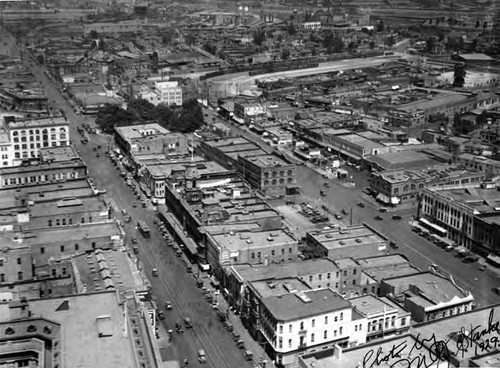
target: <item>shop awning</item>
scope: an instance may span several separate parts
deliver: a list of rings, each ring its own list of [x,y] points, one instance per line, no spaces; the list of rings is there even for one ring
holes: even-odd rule
[[[488,255],[487,260],[488,262],[496,266],[496,267],[500,267],[500,257],[492,253]]]
[[[390,199],[390,203],[394,205],[396,205],[400,203],[400,199],[396,197],[391,197]]]
[[[387,204],[389,204],[391,203],[391,199],[387,196],[381,193],[379,193],[376,198],[377,200]]]

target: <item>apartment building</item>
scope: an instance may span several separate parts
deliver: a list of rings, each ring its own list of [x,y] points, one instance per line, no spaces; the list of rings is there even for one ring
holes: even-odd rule
[[[2,154],[2,166],[18,166],[25,160],[37,158],[40,156],[40,149],[48,147],[70,146],[69,122],[63,117],[52,117],[50,118],[42,118],[30,120],[24,120],[4,119],[3,128],[8,134],[11,147],[8,151]],[[3,164],[7,161],[7,165]]]
[[[351,304],[330,288],[316,290],[281,293],[260,298],[261,307],[259,313],[260,321],[257,327],[271,353],[271,358],[275,360],[277,365],[283,367],[296,366],[299,356],[308,352],[324,349],[337,345],[346,347],[366,343],[367,319],[354,310]]]

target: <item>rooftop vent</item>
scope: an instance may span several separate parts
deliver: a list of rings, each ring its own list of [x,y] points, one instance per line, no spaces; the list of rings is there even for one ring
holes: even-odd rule
[[[310,298],[303,293],[304,292],[298,292],[300,293],[295,293],[295,294],[301,301],[305,303],[309,303],[312,302],[311,298]]]

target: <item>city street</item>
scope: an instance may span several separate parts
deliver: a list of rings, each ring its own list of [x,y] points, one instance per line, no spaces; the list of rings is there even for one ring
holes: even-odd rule
[[[166,300],[173,303],[173,310],[165,312],[165,330],[174,329],[174,324],[183,322],[184,317],[190,317],[193,322],[193,328],[187,330],[182,334],[173,333],[173,356],[169,358],[183,361],[186,357],[192,365],[197,366],[197,350],[204,349],[207,356],[207,367],[227,368],[252,366],[251,362],[245,361],[242,350],[238,349],[230,334],[222,328],[222,324],[216,319],[216,313],[204,299],[202,294],[195,284],[194,276],[187,273],[181,258],[176,257],[172,248],[167,247],[153,221],[155,215],[153,210],[132,206],[133,202],[140,203],[126,185],[119,172],[112,164],[106,154],[109,138],[103,135],[90,135],[90,142],[86,145],[82,144],[76,128],[84,122],[91,123],[93,118],[76,115],[70,104],[61,94],[57,86],[46,76],[44,68],[32,65],[33,72],[38,80],[43,83],[49,100],[58,109],[63,109],[70,123],[72,142],[88,166],[90,176],[94,178],[98,188],[107,190],[107,197],[111,199],[117,218],[124,218],[119,212],[124,208],[132,217],[132,221],[125,225],[126,236],[125,242],[129,244],[132,235],[138,239],[139,252],[138,256],[147,275],[151,275],[153,267],[159,269],[159,277],[149,277],[159,307],[164,308]],[[145,240],[135,228],[138,219],[144,220],[151,229],[151,238]],[[92,149],[101,144],[100,157]]]
[[[472,292],[479,307],[500,302],[500,296],[492,292],[492,288],[496,287],[500,284],[498,275],[490,267],[485,271],[480,271],[477,263],[464,263],[458,258],[454,257],[454,253],[449,253],[411,231],[409,223],[411,216],[416,216],[416,203],[414,208],[407,208],[384,214],[379,213],[380,206],[374,203],[372,199],[361,193],[364,184],[351,188],[339,184],[338,180],[332,180],[332,186],[328,188],[326,197],[321,197],[320,201],[333,211],[340,213],[342,209],[352,210],[353,223],[366,223],[376,229],[400,246],[398,250],[390,249],[391,252],[404,254],[414,264],[422,270],[427,270],[431,264],[436,264],[443,270],[451,274],[459,285]],[[297,181],[301,185],[304,196],[309,197],[311,205],[318,204],[319,191],[327,189],[323,185],[325,180],[315,171],[305,166],[297,166]],[[366,178],[361,179],[368,174],[352,172],[355,182],[366,182]],[[393,220],[391,216],[395,213],[402,215],[402,220]],[[358,207],[357,202],[361,200],[366,204],[364,208]],[[379,221],[373,218],[380,214],[384,219]],[[349,222],[349,218],[344,221]]]

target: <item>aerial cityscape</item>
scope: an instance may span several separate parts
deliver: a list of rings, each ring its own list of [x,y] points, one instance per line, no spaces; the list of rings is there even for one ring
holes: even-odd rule
[[[465,367],[500,368],[500,0],[147,0],[0,0],[0,367],[79,368],[418,368]]]

